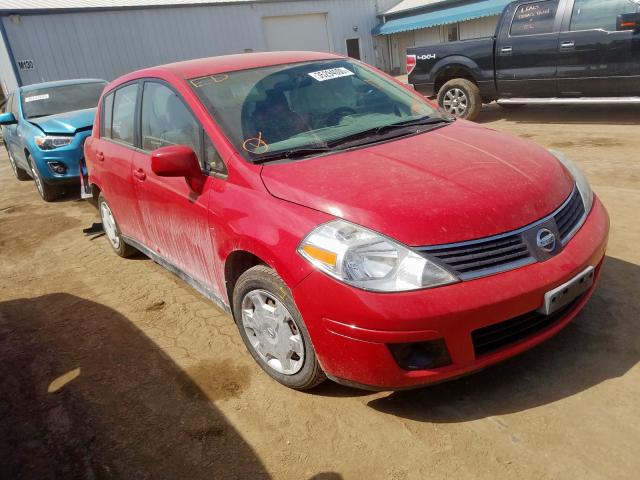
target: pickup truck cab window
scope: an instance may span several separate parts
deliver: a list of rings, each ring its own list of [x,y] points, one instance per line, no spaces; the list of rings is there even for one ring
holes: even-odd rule
[[[515,13],[510,32],[511,36],[516,36],[540,34],[553,33],[555,19],[558,7],[558,1],[548,0],[544,1],[524,4],[518,7]]]
[[[114,99],[112,124],[111,131],[111,139],[130,145],[134,145],[134,122],[135,108],[138,89],[138,84],[132,84],[116,90]]]
[[[616,31],[617,16],[622,14],[635,13],[640,12],[640,6],[631,0],[575,0],[571,20],[570,30],[575,31],[596,29],[600,29],[608,31]]]

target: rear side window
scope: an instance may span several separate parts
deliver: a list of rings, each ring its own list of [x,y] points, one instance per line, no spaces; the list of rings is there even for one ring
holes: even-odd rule
[[[138,88],[138,84],[132,84],[115,91],[111,128],[111,138],[130,145],[134,145],[134,122],[135,110]]]
[[[103,106],[102,132],[102,136],[109,138],[111,138],[112,132],[112,121],[113,105],[113,101],[114,93],[111,93],[104,97]]]
[[[608,31],[616,31],[617,27],[617,16],[623,14],[636,13],[640,11],[640,6],[631,0],[576,0],[573,9],[570,28],[571,31],[602,29]]]
[[[524,4],[519,6],[516,11],[512,24],[510,32],[511,36],[517,36],[552,33],[554,28],[554,24],[558,6],[558,0],[548,0],[544,1]]]

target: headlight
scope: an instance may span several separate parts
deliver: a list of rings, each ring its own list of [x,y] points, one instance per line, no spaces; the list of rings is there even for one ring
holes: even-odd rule
[[[404,246],[375,232],[343,220],[335,220],[317,227],[303,240],[298,248],[298,252],[317,268],[339,280],[362,289],[383,292],[398,292],[433,287],[458,282],[457,278],[446,270]]]
[[[576,185],[581,195],[586,212],[589,213],[593,204],[593,192],[586,178],[580,169],[562,153],[551,150],[550,151],[564,166],[572,175],[576,183]]]
[[[34,137],[34,141],[39,148],[43,150],[50,150],[61,147],[66,146],[72,143],[74,137],[64,136],[53,136],[47,135],[45,136],[38,136]]]

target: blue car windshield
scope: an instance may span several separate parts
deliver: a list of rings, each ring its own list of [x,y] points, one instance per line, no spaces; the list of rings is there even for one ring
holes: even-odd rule
[[[22,110],[24,118],[29,119],[97,107],[100,96],[107,82],[92,82],[86,83],[73,84],[30,90],[22,93]]]
[[[261,156],[292,150],[325,146],[329,143],[380,127],[414,121],[426,117],[437,118],[441,115],[425,100],[360,64],[346,59],[278,65],[204,76],[190,80],[191,87],[240,153],[250,161],[259,161]]]

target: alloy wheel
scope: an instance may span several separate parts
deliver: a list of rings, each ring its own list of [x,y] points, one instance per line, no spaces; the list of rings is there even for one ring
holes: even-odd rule
[[[118,250],[120,246],[120,239],[114,217],[107,203],[103,201],[100,206],[100,211],[103,227],[108,239],[112,245],[114,249]]]
[[[18,177],[19,173],[18,172],[17,166],[11,154],[12,153],[8,153],[9,159],[9,161],[15,176]]]
[[[468,108],[468,98],[465,92],[461,89],[456,87],[449,90],[445,93],[443,101],[443,107],[446,112],[458,116],[463,116],[466,112]]]
[[[37,169],[33,163],[32,161],[31,163],[31,169],[33,176],[35,184],[40,195],[44,198],[45,196],[44,188],[42,184],[42,181],[37,170]]]
[[[270,293],[264,290],[252,290],[245,295],[242,301],[242,324],[250,344],[253,349],[266,364],[277,372],[286,375],[294,375],[302,369],[304,362],[304,342],[297,324],[283,303]]]

